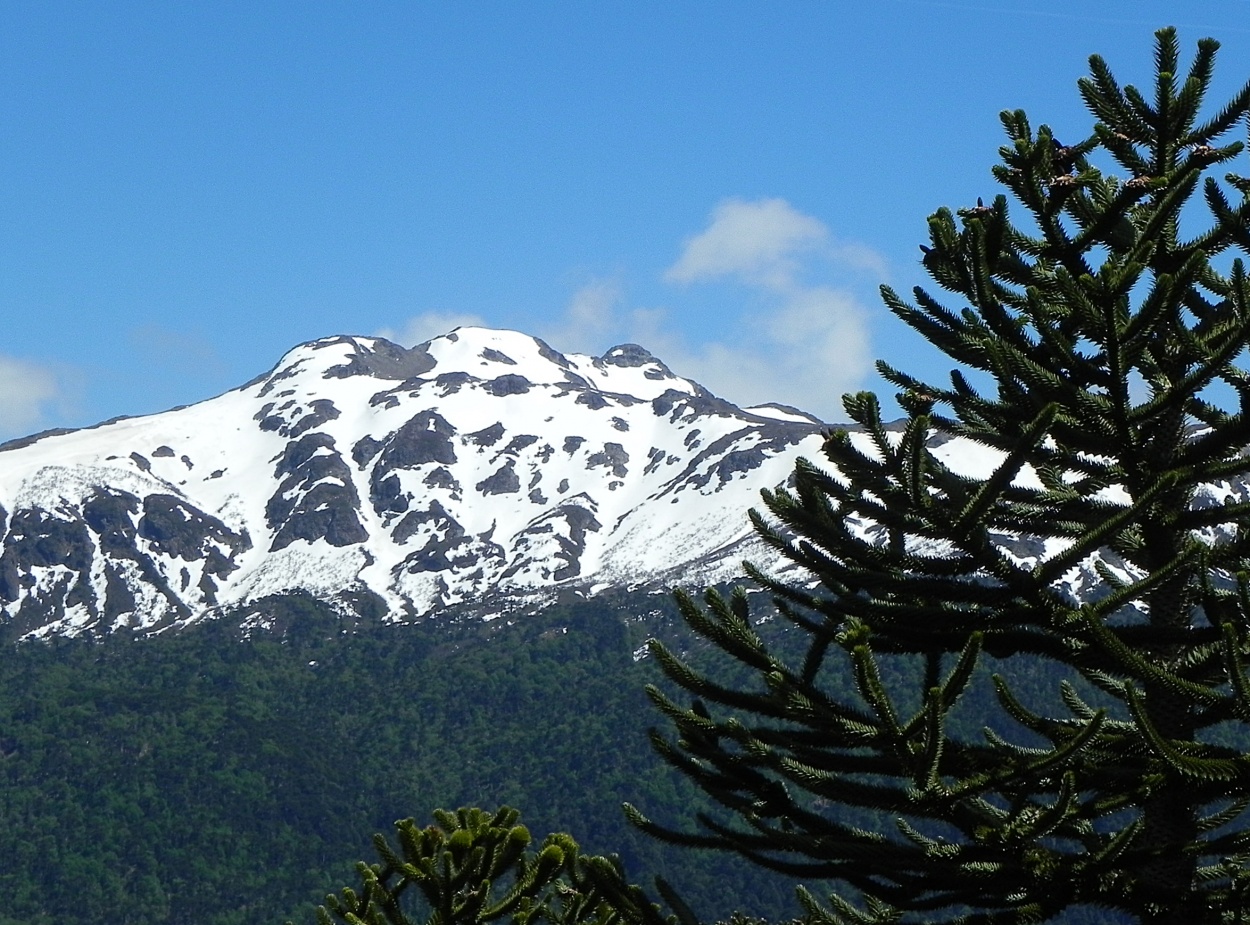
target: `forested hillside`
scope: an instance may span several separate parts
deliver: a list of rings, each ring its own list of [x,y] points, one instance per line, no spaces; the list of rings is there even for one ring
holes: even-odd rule
[[[225,621],[154,639],[63,640],[10,646],[0,664],[0,922],[4,925],[189,922],[212,925],[311,920],[311,909],[328,890],[351,879],[354,860],[371,856],[370,835],[409,815],[424,821],[435,807],[515,805],[532,832],[569,831],[588,850],[620,853],[632,880],[646,884],[663,872],[705,916],[743,909],[776,917],[791,906],[792,885],[725,855],[684,851],[659,844],[627,826],[619,807],[626,798],[675,823],[689,822],[707,798],[653,757],[645,729],[658,721],[641,688],[656,677],[652,662],[632,656],[650,631],[667,632],[667,601],[654,597],[574,603],[516,621],[343,626],[334,614],[308,598],[271,600],[275,630],[239,639],[237,624]]]

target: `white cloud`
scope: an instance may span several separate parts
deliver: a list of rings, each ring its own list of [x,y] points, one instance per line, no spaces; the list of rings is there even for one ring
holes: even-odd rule
[[[714,393],[743,406],[773,402],[791,405],[829,421],[842,420],[841,395],[860,387],[871,366],[867,311],[852,293],[827,287],[791,287],[783,293],[766,286],[756,287],[762,295],[734,314],[726,313],[723,323],[708,337],[696,340],[680,332],[672,311],[656,308],[629,308],[619,283],[610,281],[588,283],[573,295],[561,319],[538,333],[560,351],[599,354],[622,342],[639,343],[664,361],[678,375],[697,381]]]
[[[801,290],[763,310],[743,312],[727,332],[731,337],[689,346],[671,335],[662,348],[652,348],[677,373],[697,381],[713,392],[743,406],[772,402],[790,405],[829,421],[843,420],[841,395],[859,388],[872,366],[866,310],[851,294],[823,287]]]
[[[413,346],[450,332],[456,327],[481,326],[486,323],[479,316],[465,313],[442,312],[432,311],[409,318],[399,330],[387,327],[379,330],[375,335],[408,347]]]
[[[145,324],[129,331],[131,343],[143,352],[145,365],[156,364],[177,369],[181,376],[214,377],[227,373],[227,365],[213,342],[201,333],[175,330],[158,324]]]
[[[21,435],[35,430],[42,421],[48,405],[62,397],[57,378],[49,369],[28,361],[0,355],[0,434],[6,437]]]
[[[828,254],[834,263],[842,268],[867,274],[878,284],[886,280],[890,273],[885,257],[867,246],[853,242],[837,241],[830,246]]]
[[[612,279],[593,279],[575,292],[559,319],[545,325],[536,333],[561,351],[597,354],[616,344],[627,326],[627,315],[623,306],[623,291],[619,281]]]
[[[597,355],[622,342],[638,343],[663,360],[676,374],[696,380],[715,393],[742,406],[774,402],[791,405],[830,421],[842,420],[841,394],[860,388],[871,367],[868,308],[850,290],[808,282],[834,271],[836,278],[871,276],[874,282],[887,276],[884,258],[863,244],[834,240],[824,224],[780,199],[750,201],[731,199],[716,207],[705,230],[686,240],[681,256],[663,275],[668,282],[686,284],[727,278],[743,287],[746,298],[726,310],[713,327],[691,335],[671,308],[631,306],[620,278],[592,278],[574,292],[563,310],[530,332],[547,340],[556,350]],[[459,325],[482,325],[483,320],[474,315],[431,312],[410,319],[400,333],[386,328],[379,335],[409,346],[445,333]]]
[[[665,278],[671,282],[685,283],[733,276],[746,283],[781,289],[791,286],[798,264],[799,255],[827,244],[829,233],[825,225],[818,220],[797,211],[784,200],[774,198],[754,201],[731,199],[720,204],[713,212],[708,227],[700,233],[686,240],[681,256],[666,272]]]
[[[803,214],[781,199],[750,201],[731,199],[716,207],[705,230],[687,240],[680,258],[664,273],[667,281],[681,283],[730,278],[752,290],[756,299],[725,323],[715,337],[687,349],[680,341],[670,344],[665,358],[671,367],[734,402],[746,405],[773,402],[789,404],[831,421],[842,418],[841,395],[859,387],[872,367],[868,310],[851,292],[800,281],[833,268],[840,276],[869,274],[878,281],[887,275],[885,258],[858,242],[834,241],[827,227],[814,217]]]

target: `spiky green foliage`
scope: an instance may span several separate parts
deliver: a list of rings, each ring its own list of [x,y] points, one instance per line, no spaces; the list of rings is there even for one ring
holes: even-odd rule
[[[664,916],[639,888],[626,882],[618,863],[611,858],[581,855],[572,837],[562,833],[549,835],[535,852],[530,850],[531,837],[515,809],[505,807],[492,814],[477,808],[435,811],[435,824],[420,828],[412,818],[396,822],[398,846],[392,846],[381,833],[373,841],[382,863],[356,865],[361,880],[360,891],[347,886],[339,895],[330,894],[318,912],[319,925],[417,925],[485,925],[504,922],[521,925],[680,925],[677,916]],[[694,925],[687,915],[684,925]]]
[[[690,706],[651,692],[677,732],[654,740],[663,755],[731,811],[694,833],[671,831],[630,810],[649,831],[681,843],[732,849],[759,863],[806,878],[840,880],[852,889],[826,906],[804,892],[808,913],[820,922],[1038,922],[1079,904],[1128,913],[1145,922],[1221,922],[1239,914],[1250,878],[1250,682],[1245,671],[1250,644],[1250,458],[1250,377],[1242,366],[1250,340],[1250,178],[1227,172],[1245,147],[1227,134],[1250,124],[1250,83],[1214,115],[1201,116],[1218,43],[1204,39],[1184,76],[1174,29],[1157,32],[1153,95],[1119,85],[1098,56],[1078,88],[1096,123],[1088,136],[1068,145],[1018,111],[1001,114],[1009,141],[993,174],[1010,195],[930,217],[924,267],[957,307],[916,288],[913,305],[883,288],[887,306],[956,364],[948,386],[929,384],[882,363],[908,417],[887,428],[873,394],[847,396],[844,406],[856,426],[828,435],[825,464],[799,463],[793,489],[764,494],[769,516],[753,515],[760,535],[813,577],[810,585],[756,576],[804,640],[802,656],[788,660],[765,646],[752,628],[746,595],[680,601],[689,625],[754,673],[755,687],[726,688],[659,645],[654,650],[670,679],[696,698]],[[990,718],[967,717],[976,686],[990,690]]]

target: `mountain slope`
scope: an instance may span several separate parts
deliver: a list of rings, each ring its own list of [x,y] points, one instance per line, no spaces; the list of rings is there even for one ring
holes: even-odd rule
[[[162,630],[295,590],[409,621],[454,605],[471,605],[487,615],[548,600],[563,589],[589,595],[608,587],[713,582],[738,575],[742,558],[774,560],[752,536],[744,511],[758,503],[759,490],[786,482],[799,455],[819,455],[821,423],[794,410],[768,406],[744,410],[715,397],[635,345],[617,346],[601,357],[560,354],[538,340],[516,332],[463,328],[408,350],[378,338],[332,337],[296,347],[266,375],[216,398],[169,412],[13,442],[0,449],[0,608],[18,634]],[[243,615],[263,625],[263,607]]]

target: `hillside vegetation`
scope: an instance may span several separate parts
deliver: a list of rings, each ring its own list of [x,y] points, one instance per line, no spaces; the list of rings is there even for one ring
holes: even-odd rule
[[[328,888],[352,878],[352,861],[368,851],[370,836],[406,816],[426,820],[435,808],[482,803],[522,806],[532,832],[571,831],[585,850],[619,853],[635,883],[663,873],[699,910],[721,915],[738,908],[774,914],[793,905],[790,884],[725,854],[682,851],[656,842],[627,825],[619,805],[628,798],[672,819],[689,821],[709,801],[659,762],[646,742],[646,728],[658,721],[642,690],[656,675],[652,662],[632,657],[650,630],[662,630],[664,600],[640,598],[566,605],[516,621],[345,627],[334,614],[306,597],[271,600],[275,630],[242,639],[229,621],[199,626],[177,636],[21,644],[0,658],[0,921],[5,925],[189,922],[214,925],[308,920]],[[651,612],[648,623],[625,615]]]

